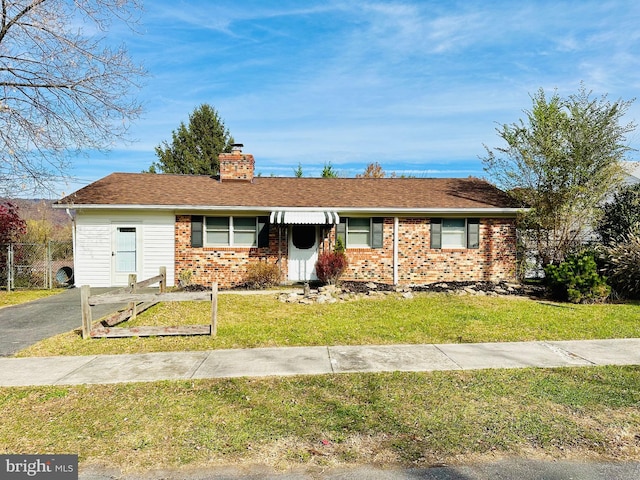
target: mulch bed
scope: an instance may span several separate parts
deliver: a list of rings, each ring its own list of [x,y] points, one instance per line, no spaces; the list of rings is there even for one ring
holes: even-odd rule
[[[429,284],[400,287],[407,291],[421,292],[452,293],[461,290],[470,289],[477,292],[481,291],[487,293],[494,292],[503,295],[510,295],[533,296],[540,297],[544,295],[544,287],[538,286],[505,283],[481,282],[465,281],[467,282],[440,282]],[[344,292],[357,293],[367,293],[372,290],[379,291],[395,291],[397,287],[393,285],[382,283],[366,281],[340,281],[339,286]],[[209,291],[212,287],[196,284],[191,284],[184,287],[182,291],[192,292]],[[229,290],[248,290],[247,286],[237,286]],[[311,288],[317,288],[319,285],[312,282]]]

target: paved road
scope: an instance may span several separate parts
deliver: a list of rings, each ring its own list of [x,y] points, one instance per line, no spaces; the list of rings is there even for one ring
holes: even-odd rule
[[[81,327],[80,288],[70,288],[63,293],[24,304],[0,308],[0,357],[13,355],[18,351],[46,338]],[[100,305],[93,308],[93,318],[99,318],[116,309],[119,305]],[[92,293],[102,293],[111,289],[92,289]]]
[[[448,466],[422,469],[406,469],[390,468],[384,469],[368,466],[363,466],[356,468],[337,468],[333,469],[316,467],[312,469],[283,473],[259,466],[243,468],[225,467],[193,470],[185,469],[151,471],[141,474],[122,474],[119,470],[100,467],[92,467],[81,469],[79,480],[205,480],[213,479],[222,480],[261,480],[267,478],[278,480],[310,480],[314,479],[337,480],[522,480],[638,480],[640,476],[640,462],[614,462],[544,461],[515,458],[488,463],[481,463],[451,467]]]

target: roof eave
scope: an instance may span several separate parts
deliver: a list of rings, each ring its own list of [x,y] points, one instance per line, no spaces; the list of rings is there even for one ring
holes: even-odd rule
[[[218,210],[227,212],[242,211],[263,212],[282,211],[282,210],[303,212],[332,210],[351,214],[380,214],[404,216],[409,215],[473,215],[477,216],[484,215],[514,216],[529,209],[524,208],[482,207],[467,208],[459,207],[452,208],[438,207],[427,207],[423,208],[413,207],[361,207],[339,206],[298,207],[286,206],[235,206],[213,205],[147,205],[121,204],[117,205],[107,204],[54,204],[53,208],[64,209],[75,209],[104,211],[109,210],[124,210],[187,211],[191,212],[212,211]]]

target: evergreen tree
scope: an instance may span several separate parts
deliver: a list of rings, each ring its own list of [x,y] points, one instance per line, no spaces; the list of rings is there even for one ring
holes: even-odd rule
[[[148,171],[152,173],[166,173],[204,175],[217,175],[219,171],[219,154],[223,152],[231,152],[231,146],[235,142],[215,109],[207,104],[201,104],[189,117],[189,123],[187,127],[182,121],[177,130],[172,132],[172,142],[163,141],[155,150],[159,160],[151,165]]]
[[[338,177],[338,173],[334,170],[332,165],[330,161],[329,163],[325,163],[321,176],[323,178],[336,178]]]

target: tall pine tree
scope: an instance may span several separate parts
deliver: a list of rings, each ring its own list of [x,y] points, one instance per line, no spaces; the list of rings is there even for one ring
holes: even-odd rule
[[[204,175],[217,175],[219,171],[219,164],[218,155],[222,152],[230,152],[234,140],[215,109],[207,104],[202,104],[193,111],[189,118],[188,127],[182,121],[179,128],[172,132],[172,143],[164,142],[155,148],[158,161],[153,163],[149,169],[149,173],[166,173]]]

